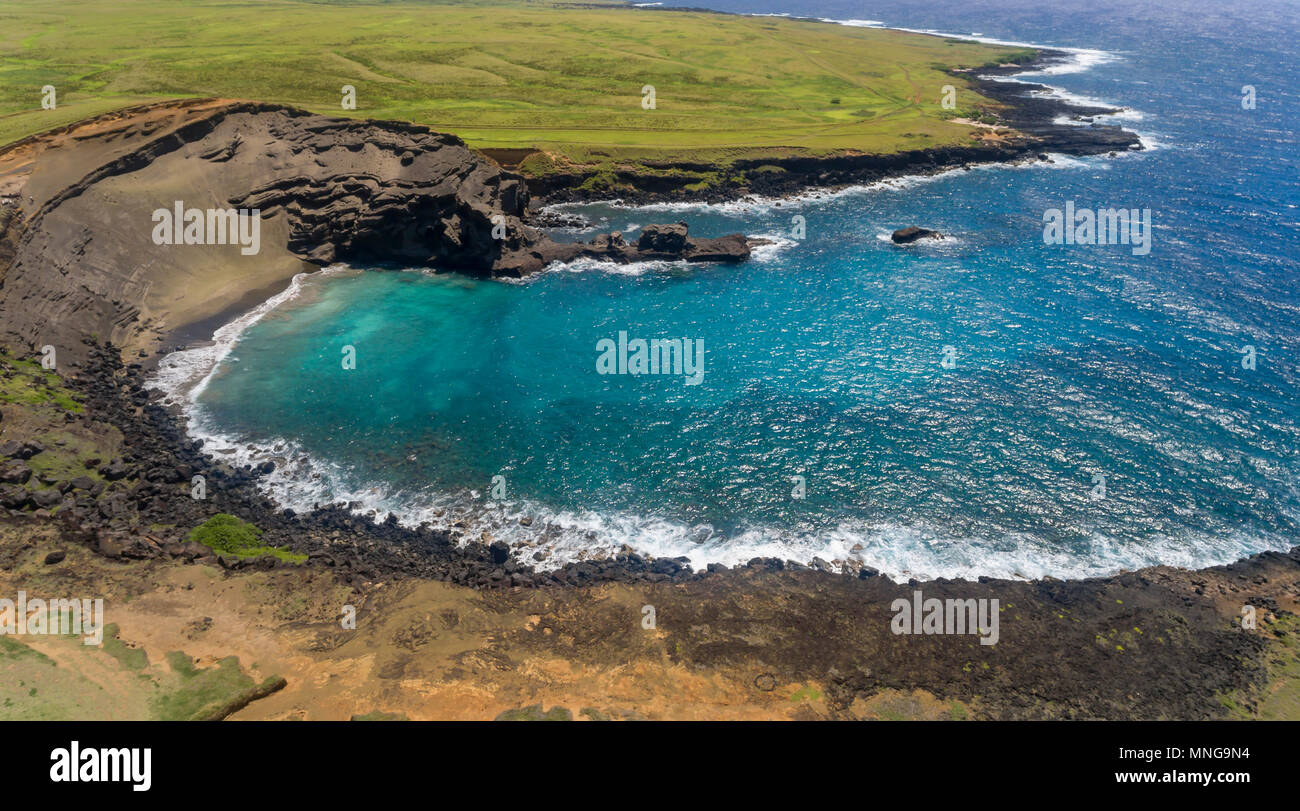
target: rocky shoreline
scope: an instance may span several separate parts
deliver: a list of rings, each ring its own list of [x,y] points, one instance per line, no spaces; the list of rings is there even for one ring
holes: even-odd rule
[[[219,511],[236,515],[265,529],[265,541],[307,555],[309,563],[340,567],[363,579],[412,576],[479,588],[589,585],[606,582],[682,582],[732,570],[719,563],[694,572],[685,557],[656,559],[627,550],[615,557],[577,562],[544,573],[511,558],[508,545],[488,538],[466,538],[456,529],[402,527],[392,513],[375,522],[336,503],[302,514],[278,507],[257,488],[258,478],[274,470],[228,466],[203,453],[203,442],[189,438],[176,410],[162,405],[162,393],[146,388],[147,371],[141,363],[124,364],[118,348],[85,339],[87,358],[69,385],[85,405],[85,415],[69,413],[63,419],[111,426],[123,434],[123,453],[119,458],[94,460],[104,484],[94,488],[71,477],[46,481],[63,495],[59,500],[41,504],[11,487],[0,491],[0,504],[12,519],[56,520],[74,540],[108,557],[135,559],[169,557],[218,563],[225,568],[274,568],[285,564],[270,555],[252,559],[224,556],[147,528],[160,525],[191,528]],[[834,568],[823,561],[811,565],[775,558],[755,558],[736,570],[814,572],[860,580],[888,577],[867,566]],[[1266,552],[1206,571],[1249,569],[1257,562],[1291,561],[1300,575],[1300,545],[1288,553]],[[20,463],[43,451],[38,442],[9,440],[0,446],[0,466]],[[1045,578],[1037,582],[1113,584],[1171,567],[1154,568],[1077,582]],[[195,474],[206,478],[208,495],[204,501],[191,498],[187,484]],[[978,583],[1014,585],[1030,582],[981,577]]]
[[[568,586],[605,582],[670,582],[696,577],[681,560],[651,560],[629,552],[612,559],[573,563],[543,574],[510,558],[507,545],[482,538],[468,539],[455,529],[409,528],[399,525],[394,515],[375,523],[336,504],[301,515],[275,506],[257,487],[258,478],[271,470],[231,467],[202,453],[202,442],[190,439],[176,414],[159,403],[160,395],[145,388],[146,369],[139,363],[124,365],[116,348],[86,341],[86,360],[70,385],[85,404],[86,415],[68,419],[109,425],[121,432],[124,447],[120,457],[95,460],[103,482],[97,485],[82,476],[44,481],[62,496],[38,501],[14,486],[0,491],[0,504],[13,519],[58,521],[66,537],[112,559],[139,560],[165,557],[217,564],[226,569],[271,568],[288,565],[270,554],[254,558],[220,554],[184,539],[185,531],[217,513],[233,514],[262,528],[266,543],[306,555],[308,564],[340,569],[345,583],[409,576],[478,588]],[[40,446],[16,442],[3,449],[14,456],[3,461],[12,466],[45,451]],[[204,477],[206,498],[192,499],[188,486],[195,475]]]
[[[760,704],[764,717],[837,718],[887,717],[1068,718],[1216,718],[1281,712],[1270,691],[1289,690],[1286,651],[1300,605],[1300,546],[1198,571],[1162,567],[1079,581],[941,580],[899,583],[870,569],[831,570],[770,558],[694,571],[680,559],[651,559],[630,552],[541,573],[511,559],[505,544],[458,536],[457,530],[400,527],[391,516],[376,524],[337,505],[302,515],[278,509],[257,490],[261,470],[228,467],[208,457],[145,386],[141,364],[124,365],[116,348],[87,341],[85,362],[71,386],[85,409],[59,418],[71,430],[121,433],[120,456],[85,460],[98,477],[51,473],[41,457],[67,449],[12,439],[0,445],[5,473],[30,464],[44,490],[0,484],[0,578],[19,572],[19,585],[84,580],[88,587],[170,604],[186,597],[148,591],[153,578],[233,586],[230,599],[253,615],[334,582],[366,609],[362,631],[338,631],[337,607],[324,600],[314,625],[287,625],[277,655],[287,663],[307,653],[336,665],[345,657],[382,655],[364,690],[386,710],[399,706],[416,716],[432,711],[413,694],[399,700],[383,681],[447,667],[437,646],[421,649],[438,632],[426,626],[430,599],[453,599],[459,614],[483,605],[508,628],[450,673],[476,684],[499,683],[525,705],[538,694],[514,663],[560,656],[580,667],[619,672],[633,656],[641,669],[667,667],[674,680],[705,672],[723,680],[712,687],[694,686],[702,712],[726,715],[728,706]],[[889,628],[893,602],[923,590],[926,597],[1001,600],[1001,642],[985,648],[969,636],[896,637]],[[308,556],[303,564],[222,554],[184,539],[186,530],[218,512],[234,514],[265,529],[264,541]],[[302,717],[311,670],[289,680],[299,699],[273,702],[253,717]],[[669,699],[654,681],[638,680],[634,718]],[[639,633],[642,604],[654,605],[663,631]],[[817,701],[774,706],[762,696],[778,689]],[[201,603],[178,616],[192,628],[201,614],[228,616]],[[193,500],[188,485],[193,474],[206,477],[207,499]],[[626,701],[575,676],[573,694],[596,689],[608,701]],[[1243,605],[1259,610],[1258,630],[1239,626]],[[469,587],[469,596],[427,591],[426,584]],[[256,597],[254,584],[275,585],[274,596]],[[682,717],[682,708],[666,708],[667,717]],[[15,425],[6,411],[6,437]]]

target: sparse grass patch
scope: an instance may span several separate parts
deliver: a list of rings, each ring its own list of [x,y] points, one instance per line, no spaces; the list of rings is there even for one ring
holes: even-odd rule
[[[143,671],[149,664],[147,653],[142,649],[129,646],[120,640],[119,635],[120,630],[118,625],[114,623],[105,626],[102,650],[120,663],[125,669],[133,671]]]
[[[351,715],[350,721],[406,721],[410,719],[404,714],[376,710],[368,713]]]
[[[270,677],[259,684],[241,668],[238,656],[229,656],[222,659],[213,667],[197,668],[190,657],[178,650],[165,654],[172,673],[181,678],[178,689],[158,695],[151,703],[159,720],[204,720],[223,717],[229,707],[242,705],[249,696],[264,694],[272,689],[276,682],[283,681],[277,677]]]
[[[38,361],[16,358],[0,349],[0,402],[31,406],[53,406],[68,412],[83,413],[84,407],[56,373],[44,369]]]

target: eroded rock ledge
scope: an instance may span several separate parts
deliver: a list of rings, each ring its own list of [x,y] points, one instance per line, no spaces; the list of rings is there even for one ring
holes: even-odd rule
[[[316,171],[284,166],[274,180],[228,201],[234,207],[286,213],[289,228],[288,249],[308,262],[323,266],[339,261],[400,262],[488,276],[520,277],[539,271],[549,264],[583,257],[619,262],[651,260],[738,261],[749,258],[751,242],[739,233],[716,239],[692,239],[685,223],[647,227],[636,244],[627,244],[619,233],[600,235],[589,243],[557,243],[523,222],[530,197],[524,179],[469,151],[460,140],[412,125],[330,119],[288,111],[302,119],[276,133],[294,154],[322,155],[340,146],[357,152],[365,146],[356,139],[376,142],[397,159],[397,165],[376,166],[371,172],[344,171],[323,177]],[[237,151],[238,142],[213,149],[221,161]]]

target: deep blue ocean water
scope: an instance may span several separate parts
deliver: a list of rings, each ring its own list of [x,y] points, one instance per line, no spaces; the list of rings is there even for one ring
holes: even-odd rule
[[[730,267],[651,264],[620,268],[581,263],[514,284],[416,272],[339,270],[297,281],[291,295],[243,332],[192,406],[193,430],[232,461],[277,458],[271,492],[288,506],[351,500],[360,511],[446,525],[463,518],[549,563],[621,547],[731,564],[758,555],[859,561],[899,576],[1089,575],[1152,564],[1203,565],[1300,543],[1300,209],[1297,166],[1298,10],[1290,4],[1141,4],[754,2],[713,1],[720,10],[797,14],[1101,51],[1079,57],[1088,69],[1038,78],[1066,92],[1130,109],[1119,119],[1153,146],[1143,153],[974,170],[786,202],[664,207],[583,206],[599,232],[683,219],[700,235],[738,231],[781,238],[751,263]],[[1151,254],[1137,257],[1128,246],[1045,245],[1044,210],[1076,206],[1151,208],[1154,230]],[[597,343],[624,331],[632,338],[690,338],[704,342],[703,377],[600,375]],[[937,228],[953,239],[899,249],[884,237],[910,223]],[[1245,84],[1257,87],[1257,109],[1241,108]],[[806,237],[791,240],[794,215],[806,218]],[[355,348],[356,369],[343,369],[345,347]],[[1254,347],[1255,368],[1243,368],[1244,347]]]

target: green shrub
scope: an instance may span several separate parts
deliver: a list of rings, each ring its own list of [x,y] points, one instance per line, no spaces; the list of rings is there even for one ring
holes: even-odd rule
[[[189,533],[186,540],[198,542],[218,553],[235,555],[239,557],[256,557],[269,554],[288,563],[303,563],[308,555],[293,552],[284,547],[275,547],[264,545],[261,540],[262,530],[254,525],[230,514],[221,513],[210,518]]]
[[[236,554],[248,554],[263,547],[261,540],[262,530],[254,525],[230,514],[221,513],[210,518],[189,533],[187,540],[197,542],[206,546],[217,552]]]

